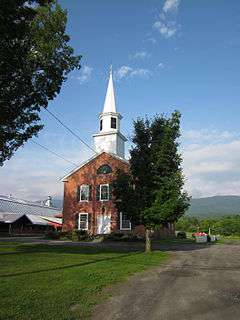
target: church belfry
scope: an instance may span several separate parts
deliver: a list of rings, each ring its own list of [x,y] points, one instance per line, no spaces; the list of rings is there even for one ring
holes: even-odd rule
[[[114,89],[112,71],[112,66],[110,70],[109,80],[104,105],[103,112],[99,116],[99,133],[93,135],[95,151],[99,152],[106,151],[106,152],[115,154],[122,158],[126,157],[125,156],[125,142],[128,140],[120,133],[120,123],[122,116],[117,111],[116,107]]]

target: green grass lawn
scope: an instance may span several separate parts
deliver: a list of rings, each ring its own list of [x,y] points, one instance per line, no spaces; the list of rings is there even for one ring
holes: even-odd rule
[[[159,251],[148,254],[137,252],[129,252],[105,250],[59,245],[54,246],[35,244],[11,244],[10,242],[0,246],[0,319],[3,320],[13,319],[40,320],[50,319],[54,320],[81,319],[87,319],[90,315],[93,306],[107,298],[107,290],[102,290],[113,284],[124,280],[131,274],[142,271],[149,267],[154,266],[159,264],[167,258],[167,254]]]
[[[218,244],[232,244],[232,243],[236,244],[240,244],[240,236],[232,235],[230,236],[222,236],[221,235],[220,240],[217,241]]]

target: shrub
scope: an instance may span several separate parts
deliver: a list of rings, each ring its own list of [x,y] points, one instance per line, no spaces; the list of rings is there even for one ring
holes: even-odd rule
[[[85,240],[89,239],[89,235],[87,231],[85,230],[74,230],[72,233],[72,240],[74,241],[78,241]]]
[[[121,240],[124,235],[123,233],[118,232],[114,232],[110,234],[104,236],[104,240],[119,241]]]
[[[63,239],[72,239],[72,232],[68,231],[59,231],[60,238]]]
[[[142,237],[140,237],[136,235],[130,234],[126,234],[128,235],[124,235],[121,239],[123,241],[132,242],[139,241],[143,240]]]
[[[186,232],[182,231],[181,231],[177,233],[177,238],[180,239],[186,239],[187,237]]]
[[[144,240],[144,238],[140,236],[129,233],[130,234],[119,233],[121,232],[116,232],[114,233],[110,233],[112,234],[105,235],[104,239],[106,240],[115,241],[120,241],[129,242],[140,241]]]
[[[47,231],[45,234],[45,238],[47,239],[56,240],[60,239],[60,232],[51,230],[52,231]]]

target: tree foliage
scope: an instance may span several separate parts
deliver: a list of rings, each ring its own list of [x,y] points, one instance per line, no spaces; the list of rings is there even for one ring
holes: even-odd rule
[[[152,204],[144,210],[144,215],[145,225],[152,227],[169,222],[173,222],[183,215],[185,211],[189,206],[189,198],[186,192],[183,191],[184,181],[181,166],[182,159],[180,153],[178,152],[179,144],[178,140],[180,136],[180,113],[176,110],[169,119],[163,116],[156,116],[153,121],[151,127],[151,143],[150,148],[152,157],[153,173],[152,171],[153,187],[153,192],[154,196]]]
[[[10,158],[17,149],[27,140],[38,133],[43,127],[41,123],[39,114],[41,107],[47,108],[49,100],[53,100],[60,91],[62,84],[67,78],[67,74],[75,68],[79,68],[80,56],[74,56],[72,47],[68,45],[70,38],[65,32],[67,21],[67,12],[60,7],[54,0],[1,0],[0,5],[0,120],[0,166],[5,160]]]
[[[128,215],[134,224],[143,224],[147,230],[152,229],[169,222],[173,222],[183,215],[189,204],[189,196],[183,191],[184,179],[182,172],[181,165],[182,160],[178,150],[179,144],[178,140],[180,136],[180,113],[175,111],[169,119],[163,115],[157,115],[151,122],[147,119],[138,119],[134,122],[133,147],[130,152],[130,173],[119,172],[115,184],[116,205],[118,210]]]
[[[208,232],[209,228],[210,228],[212,233],[218,234],[226,236],[240,236],[240,215],[237,215],[233,216],[227,216],[212,218],[202,218],[200,219],[195,217],[185,216],[181,217],[178,221],[176,225],[177,230],[179,230],[189,232],[195,232],[199,230],[200,231]]]

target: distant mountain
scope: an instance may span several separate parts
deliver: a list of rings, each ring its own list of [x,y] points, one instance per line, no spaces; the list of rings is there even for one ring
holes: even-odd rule
[[[202,217],[213,217],[227,215],[231,215],[240,214],[240,196],[214,196],[212,197],[200,198],[192,199],[191,201],[191,205],[187,213],[188,215]]]
[[[187,214],[191,216],[204,217],[214,217],[226,215],[231,215],[240,214],[240,196],[212,196],[214,197],[196,198],[191,199],[191,205],[187,213]],[[62,208],[63,204],[63,199],[53,199],[53,207]]]

